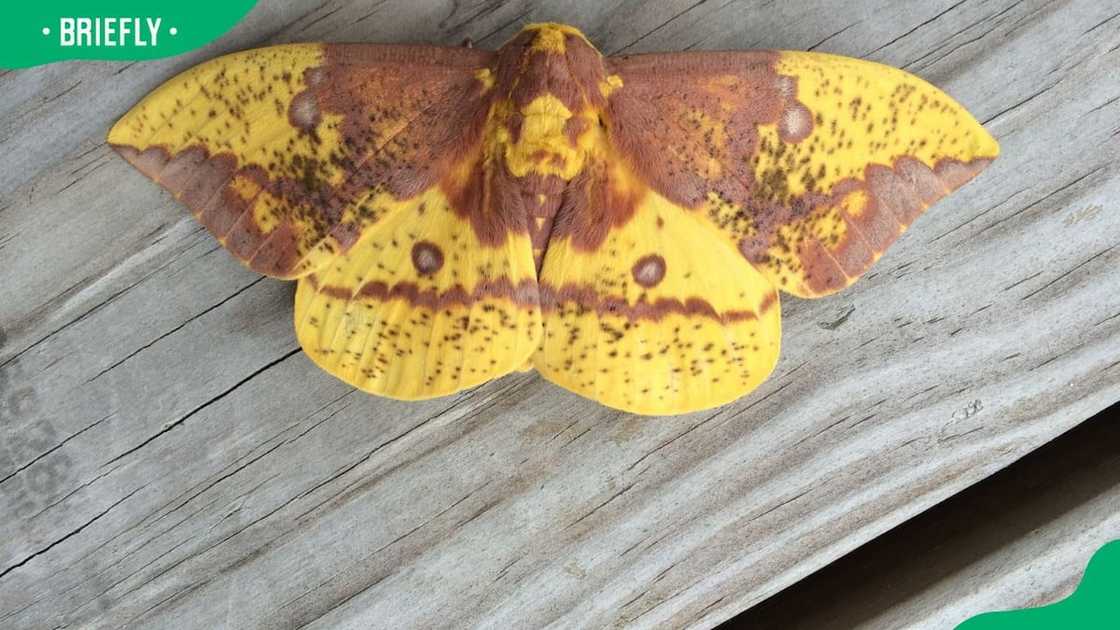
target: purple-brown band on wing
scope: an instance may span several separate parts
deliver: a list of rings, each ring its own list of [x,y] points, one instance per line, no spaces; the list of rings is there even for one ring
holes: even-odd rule
[[[699,297],[675,298],[658,298],[652,302],[644,299],[631,303],[622,297],[602,294],[590,285],[564,285],[557,288],[543,282],[539,287],[540,305],[543,313],[555,312],[568,304],[606,316],[620,317],[630,321],[646,320],[658,321],[671,314],[676,314],[692,317],[706,317],[725,324],[758,318],[759,312],[747,309],[736,309],[719,312],[707,301]],[[765,313],[776,304],[776,292],[771,292],[761,303],[761,312]]]
[[[330,285],[321,286],[317,275],[311,274],[307,278],[315,292],[340,300],[368,299],[381,302],[397,299],[403,300],[414,306],[422,307],[432,310],[440,310],[449,307],[468,307],[489,299],[501,299],[522,308],[538,308],[538,288],[536,282],[528,279],[513,283],[507,278],[484,281],[469,291],[460,285],[441,292],[432,288],[424,289],[412,282],[401,282],[390,285],[382,281],[365,282],[356,292],[349,288]]]
[[[932,170],[914,158],[902,157],[892,166],[870,165],[865,169],[863,179],[847,179],[835,185],[831,194],[808,193],[796,199],[793,209],[776,204],[762,205],[754,217],[758,233],[743,237],[739,242],[740,251],[753,263],[763,265],[772,263],[769,248],[776,244],[782,251],[795,252],[802,266],[807,285],[814,293],[829,293],[844,287],[868,269],[873,263],[928,206],[965,183],[991,162],[986,158],[964,163],[954,160],[942,160]],[[809,235],[810,229],[794,229],[795,239],[789,242],[778,231],[782,225],[798,226],[810,223],[829,211],[837,211],[847,226],[846,235],[835,242],[823,242]],[[866,194],[866,202],[856,213],[842,206],[844,198],[855,191]],[[795,207],[810,209],[799,214]]]
[[[829,293],[840,289],[865,272],[874,262],[928,206],[967,182],[990,163],[990,159],[978,159],[966,163],[951,159],[941,160],[932,170],[914,158],[904,157],[895,161],[893,167],[870,165],[865,170],[864,181],[846,180],[837,185],[832,195],[811,201],[816,209],[837,207],[845,195],[854,190],[860,190],[867,194],[867,202],[857,214],[841,208],[841,214],[848,228],[846,235],[835,244],[825,244],[811,238],[802,243],[801,258],[809,288],[816,293]],[[765,250],[744,251],[746,257],[765,258]]]
[[[250,213],[252,199],[245,199],[228,184],[237,173],[260,184],[268,184],[258,167],[236,168],[236,159],[230,154],[221,154],[211,157],[205,148],[197,146],[182,150],[172,158],[163,147],[153,147],[141,152],[129,146],[116,146],[116,150],[139,170],[161,184],[190,208],[196,217],[215,237],[223,240],[228,250],[259,273],[282,276],[290,272],[298,262],[296,241],[297,235],[290,224],[282,223],[267,234],[261,231]]]
[[[422,289],[414,282],[402,282],[390,285],[380,280],[364,283],[356,292],[349,288],[330,285],[321,285],[317,276],[313,274],[307,278],[315,292],[344,301],[367,299],[382,302],[399,299],[415,306],[438,310],[452,306],[468,307],[488,299],[502,299],[523,308],[541,307],[542,312],[551,312],[570,304],[606,315],[621,317],[631,321],[644,320],[658,321],[670,314],[710,318],[724,324],[758,318],[758,312],[746,308],[718,312],[705,300],[698,297],[691,297],[681,300],[674,298],[660,298],[652,302],[643,300],[631,304],[621,297],[602,295],[589,285],[567,285],[558,288],[528,280],[512,283],[506,278],[484,282],[469,291],[459,285],[448,290]],[[760,309],[764,314],[776,304],[776,292],[771,292],[762,301]]]

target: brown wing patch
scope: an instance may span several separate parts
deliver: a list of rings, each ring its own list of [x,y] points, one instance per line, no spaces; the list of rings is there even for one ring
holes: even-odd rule
[[[784,52],[653,54],[610,61],[623,86],[609,93],[610,133],[612,143],[643,180],[669,199],[703,214],[757,267],[784,291],[804,297],[825,295],[845,287],[861,275],[927,207],[976,175],[999,153],[997,144],[977,122],[948,96],[913,75],[882,65],[834,56]]]
[[[439,183],[454,163],[479,142],[485,118],[485,85],[474,75],[492,57],[492,53],[425,47],[302,44],[268,48],[229,55],[195,67],[154,91],[113,127],[108,140],[127,159],[178,197],[233,254],[257,271],[278,277],[297,277],[319,267],[337,253],[346,251],[365,227],[379,221],[394,202],[409,198]]]

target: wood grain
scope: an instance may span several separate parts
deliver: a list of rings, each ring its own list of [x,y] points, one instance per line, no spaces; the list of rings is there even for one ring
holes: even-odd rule
[[[1120,538],[1120,423],[1116,422],[1120,404],[1115,405],[986,479],[889,532],[734,618],[734,622],[755,630],[826,630],[916,627],[952,628],[979,610],[1006,610],[1040,606],[1062,600],[1081,584],[1090,558],[1106,543]]]
[[[0,75],[0,330],[0,627],[425,627],[474,624],[493,627],[709,627],[760,601],[898,523],[1006,466],[1120,397],[1120,81],[1117,7],[1089,0],[856,1],[840,16],[809,2],[436,2],[265,2],[219,43],[173,59],[133,64],[65,63]],[[986,123],[1003,145],[1003,156],[978,179],[918,220],[863,281],[836,297],[810,302],[787,298],[783,355],[773,378],[754,394],[717,412],[649,421],[612,412],[527,375],[514,375],[449,399],[402,404],[359,394],[315,368],[297,348],[291,325],[292,284],[260,279],[231,260],[177,203],[109,151],[102,140],[109,125],[138,98],[178,71],[221,52],[285,41],[422,41],[495,47],[526,22],[549,19],[578,24],[605,52],[764,47],[828,51],[881,61],[913,71],[946,89]]]

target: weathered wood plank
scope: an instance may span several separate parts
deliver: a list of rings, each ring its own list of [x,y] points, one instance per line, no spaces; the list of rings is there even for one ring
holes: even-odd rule
[[[1081,582],[1090,557],[1106,543],[1120,538],[1120,425],[1115,421],[1120,405],[1114,406],[994,475],[875,540],[739,616],[734,621],[757,630],[884,628],[951,628],[977,613],[1041,606],[1066,598]]]
[[[1092,1],[858,2],[843,16],[826,15],[813,3],[434,3],[262,3],[245,22],[214,46],[181,58],[141,64],[63,64],[1,75],[0,266],[3,270],[0,431],[0,626],[286,627],[420,626],[451,622],[497,625],[711,625],[759,601],[897,523],[1005,466],[1120,397],[1120,248],[1118,116],[1120,33],[1101,24],[1116,10]],[[906,67],[943,86],[986,122],[1003,144],[1004,156],[978,180],[922,217],[864,280],[841,296],[809,303],[787,298],[783,357],[774,378],[755,394],[715,413],[644,421],[612,412],[523,374],[447,399],[406,405],[353,393],[298,354],[290,323],[292,287],[241,269],[166,195],[109,153],[102,136],[117,114],[173,72],[228,49],[295,40],[476,42],[493,47],[527,20],[556,19],[581,25],[607,51],[761,46],[839,52]]]

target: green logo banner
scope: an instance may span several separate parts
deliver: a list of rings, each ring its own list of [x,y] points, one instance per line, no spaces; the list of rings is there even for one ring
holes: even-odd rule
[[[176,55],[209,43],[227,31],[251,9],[257,0],[203,0],[171,2],[143,0],[40,0],[29,2],[10,3],[0,24],[0,67],[14,69],[63,60],[143,60]]]
[[[1012,611],[987,613],[971,618],[958,626],[956,630],[1034,630],[1075,629],[1079,630],[1120,628],[1120,541],[1112,541],[1098,550],[1091,559],[1080,584],[1073,594],[1063,600],[1048,606]]]

